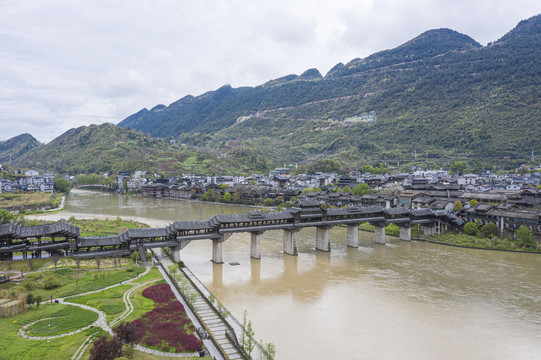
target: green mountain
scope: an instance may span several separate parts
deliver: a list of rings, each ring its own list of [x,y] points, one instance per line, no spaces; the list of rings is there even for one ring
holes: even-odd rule
[[[237,157],[229,157],[219,158],[216,153],[202,149],[197,149],[197,144],[210,141],[207,135],[200,135],[189,139],[192,146],[181,145],[178,141],[171,141],[161,138],[152,138],[148,135],[140,132],[119,127],[115,125],[106,123],[101,125],[92,125],[71,129],[53,140],[49,143],[43,144],[22,156],[13,162],[13,166],[28,168],[46,168],[62,174],[84,174],[126,171],[144,170],[151,174],[178,175],[184,172],[200,174],[234,174],[270,168],[262,153],[256,153],[246,150]]]
[[[25,133],[4,141],[0,141],[0,164],[4,163],[8,163],[10,160],[14,161],[29,151],[39,146],[40,142],[31,135],[27,133]]]
[[[17,160],[16,165],[23,167],[36,168],[46,168],[61,173],[95,173],[124,170],[130,170],[144,162],[150,155],[158,153],[168,143],[163,139],[153,139],[149,136],[135,131],[121,128],[111,124],[103,124],[71,129],[48,143],[40,146],[25,154]]]
[[[211,140],[206,143],[207,148],[236,154],[246,150],[266,155],[267,160],[282,161],[299,161],[324,156],[341,157],[346,163],[364,158],[412,158],[415,151],[434,157],[473,156],[481,157],[526,155],[532,148],[541,150],[541,19],[538,15],[521,22],[501,39],[483,47],[470,37],[448,29],[430,30],[396,48],[379,52],[370,56],[333,67],[323,78],[316,69],[310,69],[300,76],[289,75],[253,88],[232,89],[229,85],[196,97],[188,96],[168,106],[159,106],[149,111],[144,109],[120,122],[119,126],[139,130],[160,138],[199,133],[211,134]]]

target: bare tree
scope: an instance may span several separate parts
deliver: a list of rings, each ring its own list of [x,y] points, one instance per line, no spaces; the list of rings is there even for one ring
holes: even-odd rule
[[[58,253],[54,253],[52,257],[52,261],[53,261],[55,266],[55,270],[57,269],[57,265],[61,258],[61,257]]]
[[[34,259],[32,258],[28,258],[27,260],[27,264],[30,270],[30,271],[34,271],[35,266]]]

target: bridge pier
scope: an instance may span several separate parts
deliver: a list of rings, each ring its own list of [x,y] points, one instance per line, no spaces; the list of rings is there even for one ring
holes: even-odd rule
[[[222,248],[223,240],[221,239],[215,239],[211,241],[213,241],[212,252],[212,261],[216,264],[223,264],[223,252]]]
[[[261,253],[260,242],[261,232],[251,232],[251,241],[250,254],[251,258],[256,259],[260,259],[261,257]]]
[[[175,246],[177,247],[169,247],[171,255],[173,262],[178,263],[180,262],[180,246]]]
[[[330,252],[330,226],[320,226],[316,227],[316,249],[321,251]]]
[[[374,225],[374,241],[375,243],[384,245],[386,244],[385,229],[385,224],[381,224],[377,223],[375,224]]]
[[[433,234],[434,234],[434,226],[431,222],[431,224],[424,224],[423,227],[423,233],[425,236],[429,236]]]
[[[353,224],[355,225],[347,225],[347,246],[350,247],[358,248],[359,244],[358,235],[358,224]]]
[[[294,256],[298,255],[297,244],[297,234],[298,230],[294,229],[296,230],[284,230],[283,246],[284,250],[283,250],[285,254],[294,255]]]
[[[141,260],[143,263],[144,264],[148,263],[148,259],[147,256],[146,251],[143,245],[138,245],[138,250]]]
[[[411,227],[409,226],[400,226],[400,240],[405,241],[411,241]]]

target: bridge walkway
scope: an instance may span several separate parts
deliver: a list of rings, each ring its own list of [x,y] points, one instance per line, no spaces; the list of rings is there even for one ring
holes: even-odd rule
[[[226,331],[230,328],[223,317],[219,316],[217,310],[206,301],[204,297],[186,277],[181,271],[179,277],[186,279],[182,284],[184,296],[191,297],[191,305],[197,316],[203,324],[206,330],[226,356],[226,359],[236,360],[245,358],[227,337]],[[162,264],[166,272],[170,275],[169,266],[174,265],[170,258],[161,251],[156,251],[157,257]]]

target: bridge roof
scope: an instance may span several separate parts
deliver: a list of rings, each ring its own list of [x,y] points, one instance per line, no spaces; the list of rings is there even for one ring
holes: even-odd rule
[[[14,233],[16,225],[11,222],[10,223],[0,224],[0,237],[5,236],[10,236]]]
[[[68,224],[61,220],[62,221],[52,224],[46,225],[25,227],[23,226],[16,226],[13,233],[14,237],[19,238],[34,238],[38,237],[61,236],[75,237],[79,236],[80,231],[78,227]]]
[[[410,210],[408,208],[398,207],[396,208],[391,208],[385,209],[385,213],[392,216],[395,215],[408,215],[410,214]]]
[[[225,215],[217,215],[210,220],[214,220],[215,225],[223,224],[247,222],[264,221],[289,220],[294,218],[293,214],[289,211],[282,211],[284,212],[261,213],[256,212],[252,212],[247,214]]]
[[[141,229],[131,229],[127,230],[127,232],[121,235],[127,234],[126,235],[130,238],[149,238],[166,237],[170,235],[170,234],[167,230],[167,228],[145,228]]]
[[[372,206],[368,207],[354,207],[340,208],[330,209],[326,212],[328,216],[339,216],[354,215],[377,214],[383,213],[386,210],[379,206]]]
[[[180,231],[185,230],[204,230],[213,228],[213,225],[211,225],[210,220],[201,220],[197,221],[176,221],[172,224],[170,226],[174,230]]]
[[[424,216],[428,216],[433,214],[433,212],[432,210],[427,208],[425,208],[421,209],[411,210],[410,213],[413,216],[421,217]]]
[[[80,246],[87,247],[100,246],[117,245],[121,245],[122,241],[120,240],[120,236],[103,236],[99,237],[91,237],[79,238],[77,245]]]

